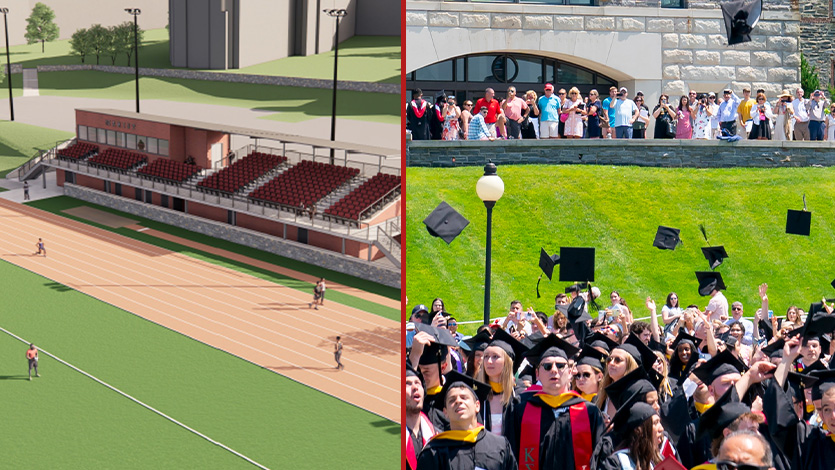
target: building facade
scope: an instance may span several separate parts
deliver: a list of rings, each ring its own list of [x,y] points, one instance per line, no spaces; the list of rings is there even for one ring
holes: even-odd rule
[[[577,0],[500,3],[409,0],[406,4],[407,89],[422,88],[427,95],[440,90],[455,93],[460,98],[478,97],[488,85],[502,94],[511,83],[521,91],[529,89],[542,93],[542,84],[550,82],[559,87],[577,86],[584,94],[594,87],[605,97],[610,85],[626,86],[632,95],[643,90],[651,109],[662,92],[677,97],[693,89],[699,92],[719,92],[728,86],[740,94],[742,88],[763,89],[771,101],[784,90],[799,87],[801,51],[818,70],[822,89],[832,84],[833,69],[832,36],[832,2],[818,0],[799,3],[782,0],[765,3],[761,19],[751,35],[751,42],[729,46],[721,11],[715,1],[621,0],[606,2],[595,0]]]

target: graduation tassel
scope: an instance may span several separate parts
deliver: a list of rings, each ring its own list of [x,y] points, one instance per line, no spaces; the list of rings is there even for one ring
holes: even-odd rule
[[[537,282],[536,289],[537,299],[541,298],[539,287],[541,281],[542,275],[540,274]]]
[[[706,242],[709,244],[709,241],[707,236],[706,235],[706,231],[704,227],[704,224],[699,224],[699,228]]]
[[[803,211],[805,212],[807,211],[807,207],[805,193],[803,195]]]

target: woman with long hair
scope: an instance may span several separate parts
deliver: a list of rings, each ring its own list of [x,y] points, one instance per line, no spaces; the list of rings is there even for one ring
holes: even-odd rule
[[[603,375],[604,366],[602,361],[606,358],[605,354],[589,346],[584,346],[577,359],[572,384],[572,390],[576,391],[587,401],[594,403],[603,381],[604,373]]]
[[[430,312],[430,318],[434,318],[435,314],[445,311],[445,306],[443,301],[441,298],[437,298],[432,301]]]
[[[653,351],[658,359],[653,365],[653,369],[661,375],[662,379],[658,387],[658,394],[659,402],[662,403],[666,402],[673,394],[668,375],[668,363],[665,354],[659,351],[655,350]]]
[[[669,381],[673,382],[672,385],[682,382],[688,377],[691,371],[696,365],[699,359],[698,347],[701,342],[701,340],[683,331],[679,331],[675,339],[671,345],[672,352],[669,363],[669,368],[667,376]]]
[[[758,93],[756,97],[756,103],[751,111],[753,124],[751,131],[748,136],[748,139],[767,140],[771,140],[772,135],[771,130],[771,120],[775,117],[773,113],[771,105],[767,101],[766,97],[764,93]]]
[[[674,136],[668,133],[669,127],[674,120],[675,112],[674,108],[669,105],[669,95],[663,94],[659,97],[659,101],[653,110],[652,115],[655,120],[654,135],[654,139],[670,139]]]
[[[674,328],[676,323],[683,315],[683,311],[680,306],[678,297],[675,292],[670,292],[667,297],[665,304],[662,308],[662,318],[665,324],[664,331],[667,333]]]
[[[480,367],[474,378],[478,381],[489,384],[491,389],[481,411],[485,429],[496,435],[503,435],[503,429],[502,425],[504,413],[509,405],[518,400],[515,393],[514,360],[516,355],[510,341],[514,341],[507,335],[503,335],[497,331],[497,336],[502,339],[494,339],[485,350]]]
[[[801,323],[799,319],[799,315],[798,308],[792,304],[787,310],[786,314],[785,321],[790,322],[795,325]]]
[[[559,336],[562,337],[569,335],[568,321],[566,316],[561,311],[557,310],[554,314],[552,321],[553,324],[552,331]]]
[[[693,117],[691,111],[691,104],[687,95],[682,95],[680,99],[678,107],[676,109],[675,119],[677,124],[676,127],[676,139],[692,139],[692,123]]]
[[[664,441],[664,430],[659,415],[652,406],[642,402],[628,403],[621,407],[614,419],[614,432],[619,442],[614,453],[605,457],[598,467],[607,470],[651,470],[663,460],[659,449]]]
[[[602,382],[600,384],[598,394],[595,403],[600,410],[607,416],[614,416],[616,409],[606,393],[605,388],[615,382],[621,379],[628,373],[638,368],[638,363],[630,353],[623,349],[624,344],[612,350],[606,362],[606,368]]]

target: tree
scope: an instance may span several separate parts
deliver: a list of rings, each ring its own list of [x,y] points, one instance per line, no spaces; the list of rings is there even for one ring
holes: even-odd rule
[[[800,75],[801,73],[800,84],[804,91],[805,97],[809,97],[812,92],[820,88],[819,80],[816,66],[810,66],[804,55],[801,52]]]
[[[59,27],[54,23],[55,15],[54,11],[45,4],[38,2],[34,7],[31,14],[27,19],[27,24],[25,36],[28,44],[33,44],[39,41],[42,43],[42,52],[45,52],[45,42],[57,39],[59,35]]]
[[[107,54],[111,57],[113,66],[115,65],[116,59],[122,53],[129,53],[128,51],[132,45],[127,42],[131,39],[132,33],[126,31],[125,27],[126,23],[108,28],[108,32],[110,36],[110,40],[107,46]],[[132,30],[132,25],[129,26]]]
[[[125,27],[128,35],[128,39],[127,41],[129,46],[126,51],[128,59],[128,65],[131,66],[131,58],[133,54],[134,48],[134,25],[131,21],[127,21],[122,23],[121,27]],[[137,26],[138,44],[140,48],[144,38],[144,30],[140,27]]]
[[[85,29],[78,29],[72,36],[70,42],[71,50],[71,54],[80,56],[83,64],[85,61],[85,57],[93,52],[93,48],[92,39],[89,30]]]
[[[96,63],[98,66],[100,56],[108,51],[110,46],[109,45],[111,41],[111,36],[109,30],[100,24],[95,24],[89,28],[88,32],[91,45],[91,53],[96,56]]]

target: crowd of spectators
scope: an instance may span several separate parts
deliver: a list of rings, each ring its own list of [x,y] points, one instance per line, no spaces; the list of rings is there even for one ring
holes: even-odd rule
[[[554,86],[548,82],[539,96],[535,90],[527,90],[521,98],[513,85],[507,88],[505,98],[498,99],[493,88],[486,88],[484,96],[474,101],[467,99],[459,106],[454,95],[439,94],[434,104],[423,99],[422,90],[413,91],[413,99],[407,105],[407,128],[413,140],[460,140],[613,138],[644,139],[651,136],[656,139],[714,139],[722,136],[758,140],[820,140],[835,141],[835,104],[830,103],[821,90],[814,90],[807,99],[802,88],[797,88],[793,96],[787,89],[771,101],[760,88],[752,98],[751,89],[743,88],[741,99],[732,89],[725,89],[719,94],[690,92],[675,99],[663,93],[651,110],[640,90],[631,99],[628,88],[611,86],[603,100],[594,88],[584,98],[577,87],[555,91]],[[654,123],[649,133],[651,118]]]

